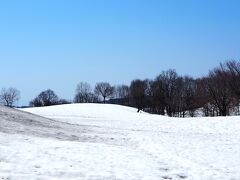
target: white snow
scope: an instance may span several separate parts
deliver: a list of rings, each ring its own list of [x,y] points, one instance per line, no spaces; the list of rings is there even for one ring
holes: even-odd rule
[[[172,118],[144,113],[137,113],[137,109],[115,105],[92,104],[72,104],[68,105],[63,105],[39,108],[28,108],[22,110],[41,116],[35,116],[31,114],[19,111],[1,107],[0,112],[0,179],[97,179],[147,179],[151,180],[166,179],[194,179],[198,180],[223,179],[236,180],[240,179],[240,117],[194,118],[188,118],[184,119],[176,118]]]

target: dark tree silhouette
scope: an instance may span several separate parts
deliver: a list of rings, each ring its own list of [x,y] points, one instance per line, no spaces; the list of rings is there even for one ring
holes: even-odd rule
[[[155,113],[163,115],[165,114],[166,100],[165,94],[166,95],[164,87],[165,87],[164,84],[163,79],[162,81],[161,77],[157,77],[155,80],[150,83],[151,90],[152,102],[152,112]]]
[[[112,87],[109,83],[105,82],[99,82],[101,83],[97,83],[95,87],[95,93],[98,95],[103,97],[103,101],[104,103],[106,102],[106,98],[111,97],[114,93],[114,87]]]
[[[14,103],[16,103],[20,98],[20,91],[15,88],[7,88],[9,89],[4,88],[1,90],[0,99],[1,104],[2,104],[9,107],[13,107]]]
[[[194,102],[195,98],[196,88],[196,82],[193,78],[186,76],[181,79],[182,80],[182,84],[179,90],[180,90],[181,95],[180,93],[179,111],[181,112],[181,117],[185,117],[186,111],[191,111],[191,116],[194,116],[194,112],[196,107]]]
[[[116,87],[115,88],[115,94],[116,98],[124,98],[122,99],[127,98],[129,97],[129,87],[126,85],[121,85]]]
[[[236,61],[232,60],[234,61],[230,61],[226,62],[223,66],[222,64],[221,66],[226,69],[224,70],[226,71],[230,74],[229,79],[230,86],[233,92],[237,97],[239,100],[240,98],[240,62],[238,61]]]
[[[144,81],[137,79],[138,80],[134,80],[131,82],[130,89],[130,95],[131,99],[135,102],[134,103],[138,109],[138,112],[140,112],[140,110],[144,109],[145,102],[146,92],[148,88],[146,81]]]
[[[30,102],[30,106],[39,107],[44,106],[48,106],[55,105],[59,104],[59,99],[58,97],[53,90],[49,89],[47,90],[42,92],[34,99]]]
[[[76,93],[74,98],[74,102],[77,103],[89,103],[98,102],[98,98],[97,97],[92,91],[90,84],[89,84],[85,82],[82,82],[78,84],[76,89]]]
[[[165,71],[164,71],[157,77],[158,81],[161,81],[162,83],[164,93],[166,109],[168,115],[170,116],[174,116],[174,115],[177,110],[177,102],[179,97],[178,95],[179,91],[178,86],[180,82],[179,77],[175,70],[169,69],[171,70]]]
[[[212,71],[210,71],[209,75],[205,80],[204,82],[207,93],[208,94],[210,99],[210,103],[213,103],[216,108],[218,109],[219,113],[220,116],[224,116],[229,115],[229,109],[233,100],[234,100],[233,95],[229,86],[229,76],[230,74],[224,71],[224,69],[220,67],[221,68],[217,68]]]

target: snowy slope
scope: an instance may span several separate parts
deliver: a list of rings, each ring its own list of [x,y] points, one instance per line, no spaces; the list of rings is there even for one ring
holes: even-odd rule
[[[143,113],[137,113],[136,109],[122,106],[97,104],[72,104],[39,108],[31,108],[22,110],[45,117],[44,118],[15,110],[1,109],[0,114],[1,123],[0,127],[0,177],[18,179],[50,179],[153,179],[240,179],[240,117],[214,118],[201,118],[187,119],[171,118]],[[5,112],[12,114],[22,114],[20,115],[10,115]],[[14,133],[11,132],[12,128]]]

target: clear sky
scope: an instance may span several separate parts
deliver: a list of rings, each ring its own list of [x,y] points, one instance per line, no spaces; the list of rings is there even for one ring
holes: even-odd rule
[[[18,105],[25,105],[43,90],[51,87],[61,98],[72,99],[78,82],[87,81],[93,85],[100,81],[107,81],[113,84],[129,84],[133,78],[153,78],[163,70],[171,68],[176,69],[179,74],[183,75],[187,74],[196,77],[207,74],[209,69],[215,67],[221,62],[231,59],[240,59],[240,0],[234,0],[20,0],[1,0],[0,5],[0,87],[17,87],[21,92],[21,100]]]

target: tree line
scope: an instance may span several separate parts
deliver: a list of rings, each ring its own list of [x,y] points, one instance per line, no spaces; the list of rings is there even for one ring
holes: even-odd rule
[[[49,89],[42,92],[30,102],[30,106],[34,107],[47,106],[72,103],[110,103],[136,107],[139,111],[143,110],[152,113],[171,116],[174,117],[196,116],[196,112],[201,112],[203,116],[225,116],[233,114],[238,116],[240,113],[240,61],[231,60],[233,61],[228,61],[209,71],[208,75],[200,78],[195,78],[188,76],[180,76],[175,70],[171,69],[162,72],[154,79],[136,79],[131,81],[130,85],[123,85],[113,86],[106,82],[98,82],[93,89],[88,82],[80,82],[77,86],[73,101],[69,101],[58,97],[53,90]],[[2,89],[0,96],[0,102],[4,105],[11,107],[20,97],[20,92],[14,88],[10,88],[8,89]]]
[[[77,86],[74,98],[73,103],[106,103],[106,99],[114,97],[115,87],[111,86],[108,82],[103,82],[97,83],[94,90],[92,89],[90,84],[86,82],[80,82]],[[63,104],[68,104],[72,103],[72,102],[64,99],[60,99],[55,93],[53,90],[49,89],[42,92],[35,98],[30,102],[30,106],[35,107],[47,106]]]
[[[211,70],[207,76],[195,79],[188,76],[179,76],[175,70],[171,70],[164,71],[153,80],[133,80],[129,88],[128,102],[132,103],[133,102],[139,111],[145,109],[150,112],[158,114],[179,117],[185,117],[186,113],[188,112],[190,116],[195,116],[196,110],[202,110],[204,116],[226,116],[232,113],[239,116],[240,88],[240,61],[229,61]]]

